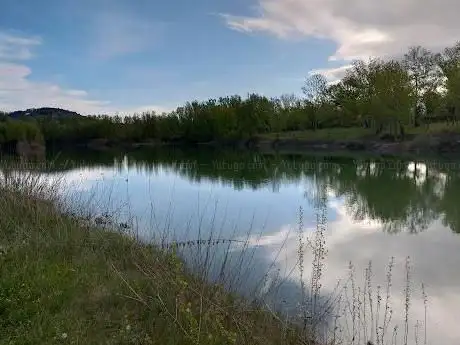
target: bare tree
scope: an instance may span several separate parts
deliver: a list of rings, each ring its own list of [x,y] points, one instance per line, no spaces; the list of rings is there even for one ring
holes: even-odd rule
[[[452,47],[446,48],[443,52],[436,55],[436,60],[438,65],[442,71],[444,77],[447,100],[447,109],[453,123],[457,123],[460,116],[460,42],[458,42]]]
[[[320,74],[313,74],[306,78],[306,79],[302,90],[308,101],[312,103],[321,103],[327,95],[328,85],[326,77]]]
[[[425,92],[431,90],[435,90],[440,85],[441,77],[435,55],[427,49],[420,46],[414,46],[409,49],[408,53],[405,54],[403,62],[405,67],[408,71],[410,77],[414,87],[415,100],[419,101]]]

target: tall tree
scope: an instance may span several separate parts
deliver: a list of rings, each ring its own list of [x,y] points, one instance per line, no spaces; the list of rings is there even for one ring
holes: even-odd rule
[[[414,46],[409,48],[409,51],[404,56],[403,62],[404,66],[408,71],[410,77],[413,84],[415,97],[416,101],[419,101],[425,92],[436,90],[440,83],[441,76],[438,67],[435,55],[427,49],[420,46]]]
[[[381,132],[385,127],[389,127],[390,131],[394,131],[403,134],[403,125],[407,122],[411,106],[411,93],[410,77],[402,64],[396,61],[385,61],[378,59],[373,59],[368,62],[360,61],[356,61],[341,82],[341,98],[345,100],[343,104],[348,108],[348,111],[355,111],[368,122],[372,122],[371,126],[375,129],[377,134]]]
[[[457,121],[460,115],[460,42],[458,42],[452,47],[445,48],[443,52],[436,55],[436,58],[438,65],[442,71],[445,81],[446,97],[447,105],[449,112],[453,117],[453,121]]]
[[[312,103],[320,103],[324,101],[327,93],[328,85],[327,80],[325,76],[320,74],[313,74],[306,78],[306,79],[302,90],[307,100]]]
[[[302,91],[306,97],[306,101],[310,104],[309,110],[307,114],[310,125],[313,130],[316,130],[318,127],[318,119],[320,111],[326,101],[327,97],[328,85],[327,80],[324,75],[318,74],[313,74],[306,78]]]
[[[371,98],[373,91],[370,70],[369,68],[370,64],[361,60],[357,60],[352,62],[352,68],[349,69],[340,83],[330,88],[330,92],[333,99],[342,107],[344,113],[361,121],[364,123],[365,127],[371,127],[375,121],[378,114],[373,113],[373,109],[371,107]]]
[[[340,123],[345,126],[356,125],[361,116],[358,101],[362,89],[357,88],[352,75],[347,75],[342,81],[330,86],[328,90],[328,97],[333,105],[338,109],[337,113],[340,117]]]
[[[403,63],[409,74],[413,87],[414,95],[413,99],[414,103],[412,107],[412,120],[414,125],[417,126],[422,122],[426,112],[426,108],[423,102],[425,93],[434,93],[441,84],[441,73],[436,60],[436,56],[429,50],[420,46],[414,46],[409,48],[409,51],[404,56]]]
[[[390,132],[394,131],[396,135],[400,135],[404,136],[404,126],[408,124],[410,120],[410,112],[413,102],[413,95],[410,83],[410,77],[402,64],[397,61],[384,61],[377,59],[372,61],[369,65],[371,92],[371,105],[373,112],[377,114],[382,124],[389,126]]]

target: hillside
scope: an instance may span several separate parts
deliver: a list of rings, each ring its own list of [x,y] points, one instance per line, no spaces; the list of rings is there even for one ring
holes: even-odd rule
[[[78,117],[83,116],[75,112],[63,109],[50,107],[44,107],[40,108],[33,108],[25,110],[20,110],[9,113],[9,116],[14,118],[29,117],[42,117],[61,118]]]

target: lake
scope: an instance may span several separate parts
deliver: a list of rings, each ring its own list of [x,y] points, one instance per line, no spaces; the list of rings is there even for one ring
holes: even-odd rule
[[[365,282],[371,270],[374,313],[377,307],[383,316],[388,296],[392,312],[389,322],[368,317],[368,327],[357,330],[348,322],[340,321],[342,336],[352,338],[354,333],[357,345],[386,331],[386,342],[390,343],[396,327],[396,337],[403,339],[405,330],[406,290],[410,296],[408,333],[410,338],[418,337],[421,344],[425,341],[425,310],[427,343],[458,344],[460,340],[460,329],[455,322],[460,303],[460,161],[413,161],[310,156],[264,155],[256,153],[205,149],[137,150],[128,154],[101,152],[58,153],[46,169],[47,177],[61,177],[67,185],[66,194],[68,200],[98,215],[126,225],[142,240],[156,242],[164,246],[175,246],[191,268],[205,274],[210,279],[224,281],[228,288],[251,297],[263,295],[272,307],[296,316],[302,308],[301,280],[311,296],[318,296],[318,304],[333,304],[338,307],[328,313],[329,324],[336,314],[348,314],[347,320],[363,318],[370,285]],[[393,257],[391,291],[387,291],[388,266]],[[312,270],[321,281],[319,286],[310,279]],[[313,248],[319,248],[319,252],[306,246],[308,239],[313,242]],[[379,287],[382,299],[379,307],[377,293]],[[299,256],[305,271],[299,269]],[[406,283],[408,264],[410,284]],[[299,252],[299,243],[306,245]],[[427,296],[421,290],[423,282]]]

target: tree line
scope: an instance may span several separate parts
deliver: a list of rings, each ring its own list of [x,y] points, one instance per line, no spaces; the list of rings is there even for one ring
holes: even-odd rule
[[[403,139],[408,128],[444,121],[457,122],[460,114],[460,42],[436,54],[421,46],[411,47],[405,55],[397,59],[374,58],[367,61],[362,60],[354,61],[342,79],[335,83],[329,83],[323,75],[315,74],[308,77],[302,89],[304,96],[287,95],[271,98],[253,93],[244,98],[237,95],[202,101],[192,101],[168,113],[158,114],[151,112],[125,117],[117,116],[24,116],[12,119],[5,113],[0,115],[0,143],[22,139],[33,140],[84,142],[93,139],[105,139],[117,141],[145,141],[150,140],[200,142],[219,140],[237,140],[251,138],[260,134],[353,127],[366,128],[375,135],[389,134]]]

